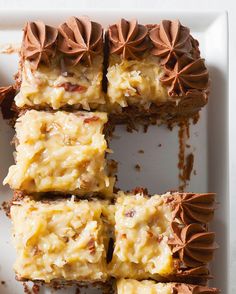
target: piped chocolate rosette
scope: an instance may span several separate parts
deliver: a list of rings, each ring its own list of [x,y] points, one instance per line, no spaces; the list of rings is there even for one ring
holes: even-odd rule
[[[215,194],[175,193],[167,193],[163,195],[154,195],[150,197],[141,193],[132,193],[125,194],[119,191],[114,211],[114,223],[115,228],[113,257],[109,266],[111,275],[117,278],[127,278],[140,280],[149,278],[163,282],[171,281],[198,284],[204,284],[210,276],[208,268],[208,263],[212,260],[214,251],[217,247],[214,242],[215,234],[207,230],[207,224],[213,219]]]
[[[46,25],[40,21],[34,22],[28,22],[24,29],[24,33],[21,50],[21,56],[23,62],[27,60],[30,62],[30,66],[33,70],[37,70],[40,64],[43,64],[47,66],[50,66],[52,60],[55,56],[56,50],[56,42],[58,34],[58,30],[56,28]]]
[[[197,118],[199,110],[207,103],[208,96],[209,78],[208,71],[205,65],[204,60],[200,58],[200,53],[197,41],[192,37],[188,28],[181,25],[179,21],[172,21],[164,20],[158,25],[145,26],[138,24],[136,20],[128,21],[123,19],[118,23],[110,26],[108,32],[108,40],[110,48],[109,63],[107,76],[108,82],[108,99],[112,106],[112,112],[120,112],[121,119],[131,119],[137,117],[148,117],[153,120],[158,119],[170,122],[180,120],[184,118]]]
[[[150,30],[149,35],[153,47],[150,53],[160,58],[160,63],[165,74],[161,77],[160,81],[163,86],[167,87],[169,97],[172,97],[178,106],[178,111],[180,115],[185,117],[197,115],[199,111],[208,101],[209,89],[209,73],[206,67],[204,59],[201,58],[198,41],[191,36],[189,28],[185,27],[178,21],[163,20],[161,23]]]
[[[26,24],[22,43],[21,54],[20,80],[19,93],[15,98],[15,102],[18,108],[51,109],[82,109],[87,110],[94,109],[105,102],[102,92],[103,64],[103,29],[101,25],[92,21],[87,17],[75,18],[77,17],[71,17],[64,23],[60,25],[58,29],[44,24],[43,22],[30,22]]]

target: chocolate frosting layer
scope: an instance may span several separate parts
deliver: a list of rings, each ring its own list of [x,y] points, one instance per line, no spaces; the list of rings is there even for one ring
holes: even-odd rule
[[[195,60],[191,59],[187,55],[183,55],[177,59],[176,63],[173,69],[166,67],[164,69],[166,74],[160,79],[163,85],[169,87],[168,92],[169,96],[184,95],[190,90],[193,89],[201,91],[203,90],[207,90],[209,83],[209,75],[203,59],[200,58]]]
[[[13,86],[8,86],[4,87],[0,87],[0,106],[5,97],[7,93],[13,89]]]
[[[172,21],[168,20],[162,20],[161,23],[151,30],[149,34],[151,40],[154,47],[151,51],[152,54],[157,56],[161,58],[161,64],[165,64],[169,62],[173,58],[177,59],[179,57],[184,54],[189,54],[193,50],[192,41],[189,28],[182,26],[179,20]]]
[[[137,20],[128,21],[122,18],[119,23],[110,26],[108,32],[109,39],[110,45],[110,52],[116,54],[121,55],[123,59],[136,59],[140,57],[149,47],[149,42],[147,37],[148,33],[148,29],[145,26],[138,24]]]
[[[206,286],[195,285],[191,285],[180,283],[175,283],[172,290],[172,294],[179,294],[177,293],[186,294],[204,294],[219,293],[219,290],[216,288],[210,288]]]
[[[0,106],[2,114],[3,119],[14,119],[16,116],[17,111],[16,110],[14,106],[14,98],[16,93],[15,86],[16,85],[12,85],[10,86],[4,87],[0,87]]]
[[[55,54],[56,42],[58,34],[58,30],[56,28],[46,25],[40,21],[34,22],[28,22],[24,29],[24,33],[21,51],[22,59],[26,59],[31,61],[31,65],[33,69],[37,69],[40,63],[43,63],[49,66],[52,56],[53,58]]]
[[[202,194],[186,193],[176,193],[171,196],[172,200],[170,205],[173,205],[173,219],[177,218],[182,220],[181,221],[185,224],[197,223],[201,223],[205,224],[210,222],[213,218],[215,207],[214,205],[215,201],[215,194],[213,193]]]
[[[202,265],[202,266],[191,268],[185,268],[177,269],[177,273],[181,275],[182,276],[184,275],[192,277],[201,277],[207,279],[211,278],[209,270],[206,265]]]
[[[211,232],[206,231],[200,224],[191,224],[185,227],[181,227],[175,222],[172,223],[172,228],[174,235],[173,239],[169,240],[169,244],[172,248],[173,255],[177,255],[184,265],[191,268],[198,267],[207,263],[212,260],[214,251],[217,247],[214,242],[215,234]]]
[[[92,64],[92,60],[94,56],[102,52],[103,46],[103,30],[101,25],[95,22],[93,22],[87,17],[75,18],[77,17],[70,17],[67,21],[59,26],[60,37],[59,35],[58,49],[65,54],[64,58],[67,65],[74,66],[83,61],[85,64],[90,66]]]

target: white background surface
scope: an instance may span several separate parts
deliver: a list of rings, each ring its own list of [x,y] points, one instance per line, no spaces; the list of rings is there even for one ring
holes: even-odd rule
[[[159,0],[125,0],[121,1],[103,0],[40,0],[37,1],[29,0],[22,1],[18,0],[0,0],[0,9],[6,8],[19,9],[35,9],[72,8],[74,7],[83,9],[94,8],[104,9],[113,8],[121,9],[125,7],[127,10],[134,9],[142,10],[150,7],[159,11],[161,10],[166,11],[213,11],[218,10],[223,11],[227,10],[229,14],[230,54],[230,64],[229,93],[230,97],[229,101],[230,137],[230,183],[231,205],[231,232],[235,231],[235,233],[231,235],[231,263],[232,285],[231,294],[236,293],[236,280],[235,276],[236,272],[236,232],[235,228],[236,224],[236,155],[233,151],[236,150],[236,100],[234,86],[235,83],[234,78],[236,75],[236,60],[234,56],[236,51],[236,0]]]

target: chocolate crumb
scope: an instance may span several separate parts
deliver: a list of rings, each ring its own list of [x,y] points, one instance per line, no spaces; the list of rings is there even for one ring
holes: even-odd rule
[[[143,126],[143,132],[146,133],[147,133],[149,125],[147,125],[147,124]]]
[[[111,176],[115,176],[118,170],[118,162],[112,159],[110,159],[109,161],[108,159],[107,165],[108,175]]]
[[[24,282],[23,283],[24,293],[27,294],[32,294],[29,286]]]
[[[1,284],[4,285],[7,283],[5,281],[1,281]]]
[[[188,154],[186,158],[186,162],[184,170],[184,178],[189,181],[190,179],[191,173],[193,168],[194,160],[194,156],[191,152],[190,154]]]
[[[148,191],[147,188],[139,187],[134,188],[132,191],[131,189],[131,193],[136,194],[134,195],[139,194],[148,195]]]
[[[20,45],[18,44],[6,44],[5,46],[1,46],[0,50],[0,54],[12,54],[19,53],[20,51]]]
[[[10,203],[6,201],[3,201],[1,205],[1,206],[4,211],[7,217],[8,215],[9,217],[10,211]]]
[[[144,154],[144,150],[141,149],[137,151],[139,152],[137,153]]]
[[[163,144],[158,144],[158,147],[161,147],[162,145]]]
[[[179,192],[183,192],[187,185],[187,181],[189,181],[193,167],[194,157],[195,156],[191,153],[186,156],[186,141],[190,136],[189,127],[189,123],[188,121],[180,123],[179,126],[179,131],[178,133],[179,145],[178,161],[179,177],[180,182],[179,187]]]
[[[32,290],[33,294],[38,294],[40,290],[40,286],[38,284],[34,284],[32,288]]]
[[[138,172],[141,170],[141,166],[138,164],[137,165],[136,163],[135,168]]]

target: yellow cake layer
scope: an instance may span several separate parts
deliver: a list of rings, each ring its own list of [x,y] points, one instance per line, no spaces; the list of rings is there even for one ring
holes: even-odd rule
[[[83,200],[76,202],[73,197],[69,200],[49,202],[50,203],[37,202],[26,198],[22,201],[14,203],[10,212],[13,225],[13,230],[14,242],[17,253],[17,258],[14,267],[17,276],[22,279],[41,280],[48,283],[55,279],[70,281],[74,280],[81,281],[104,281],[107,279],[106,260],[106,253],[108,242],[108,235],[107,226],[103,219],[107,212],[108,203],[104,201],[93,200],[91,201]]]
[[[80,63],[73,67],[63,68],[58,60],[54,61],[50,67],[41,64],[38,69],[33,71],[30,66],[30,62],[26,60],[22,66],[21,77],[21,84],[19,93],[15,98],[15,102],[18,107],[39,107],[43,108],[48,107],[55,109],[58,109],[65,106],[72,106],[76,108],[81,108],[86,110],[95,109],[100,105],[105,103],[104,95],[102,93],[103,61],[102,56],[95,56],[92,65],[88,67]],[[69,83],[74,86],[70,91],[62,85],[66,83]],[[76,90],[75,86],[79,86]]]
[[[107,144],[103,132],[104,125],[107,121],[107,114],[95,112],[94,113],[84,112],[69,113],[61,111],[53,113],[30,110],[18,118],[16,125],[16,164],[10,167],[9,172],[3,183],[9,184],[12,189],[25,191],[30,193],[56,191],[64,193],[72,193],[80,195],[91,193],[103,193],[110,196],[113,186],[113,179],[107,176],[105,155],[107,151]]]
[[[158,279],[159,276],[165,276],[174,273],[174,267],[171,249],[168,243],[168,238],[172,236],[171,226],[172,216],[171,206],[164,205],[164,198],[156,194],[150,198],[141,194],[132,195],[121,192],[118,195],[117,201],[114,207],[115,245],[112,261],[109,265],[111,275],[122,278],[122,277],[138,279],[144,279],[150,277]]]
[[[206,286],[202,286],[190,284],[182,283],[159,283],[152,280],[145,280],[139,281],[132,279],[119,279],[116,283],[116,293],[119,294],[192,294],[207,293],[218,294],[220,291],[216,288],[210,288]]]
[[[173,288],[171,283],[157,283],[153,281],[149,280],[138,281],[133,279],[119,279],[116,284],[116,288],[117,294],[172,294],[172,288]]]

